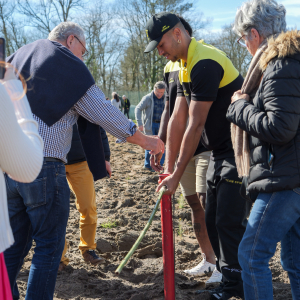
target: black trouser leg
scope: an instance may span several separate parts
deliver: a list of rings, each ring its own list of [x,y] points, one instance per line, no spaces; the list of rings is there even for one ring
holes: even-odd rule
[[[124,115],[126,116],[127,115],[128,120],[129,118],[129,109],[124,109]]]
[[[243,285],[241,277],[241,268],[238,261],[238,247],[245,230],[247,222],[247,216],[249,212],[249,204],[241,197],[239,192],[242,180],[238,178],[234,160],[233,158],[230,158],[213,162],[207,176],[208,184],[208,196],[207,203],[209,210],[206,215],[206,223],[210,239],[218,259],[218,266],[221,270],[223,276],[224,288],[224,292],[234,296],[243,297]],[[217,248],[217,241],[216,234],[218,237],[219,246]],[[212,217],[215,210],[215,218]]]

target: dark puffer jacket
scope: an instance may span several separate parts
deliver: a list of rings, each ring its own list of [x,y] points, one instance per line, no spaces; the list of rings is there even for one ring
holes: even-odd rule
[[[285,190],[290,190],[300,186],[300,66],[300,32],[294,31],[290,31],[285,33],[280,34],[276,40],[270,40],[266,51],[261,58],[260,63],[264,71],[263,79],[255,96],[252,104],[242,99],[235,102],[229,106],[227,114],[227,119],[249,133],[250,161],[251,166],[248,181],[248,189],[250,193],[257,194],[261,192],[270,193]]]

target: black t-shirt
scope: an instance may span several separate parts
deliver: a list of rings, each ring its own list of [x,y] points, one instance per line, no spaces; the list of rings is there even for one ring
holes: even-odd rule
[[[169,103],[169,116],[171,117],[172,114],[174,109],[175,103],[177,96],[177,86],[180,85],[179,78],[180,63],[179,61],[175,62],[169,61],[164,70],[164,81],[166,86],[165,95],[165,100],[170,102]],[[199,143],[195,153],[194,156],[206,151],[208,151],[203,145],[200,140]]]
[[[231,139],[230,124],[226,119],[226,113],[232,97],[233,93],[241,88],[243,82],[243,78],[223,52],[210,45],[203,43],[197,43],[193,37],[189,47],[187,62],[181,62],[181,70],[179,74],[179,83],[177,89],[177,96],[185,96],[188,104],[192,101],[214,101],[208,114],[201,140],[203,144],[207,149],[212,150],[212,159],[221,159],[234,156]]]

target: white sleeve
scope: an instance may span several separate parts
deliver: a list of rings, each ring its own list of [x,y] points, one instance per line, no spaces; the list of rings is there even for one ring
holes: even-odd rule
[[[2,84],[0,82],[0,103],[1,107],[0,114],[0,165],[3,171],[7,173],[16,181],[25,182],[32,182],[38,175],[41,169],[43,162],[43,142],[38,133],[38,126],[35,120],[33,119],[31,110],[25,94],[23,96],[22,93],[23,89],[20,81],[16,80],[10,80]],[[22,96],[18,101],[16,98],[20,98],[21,94]]]

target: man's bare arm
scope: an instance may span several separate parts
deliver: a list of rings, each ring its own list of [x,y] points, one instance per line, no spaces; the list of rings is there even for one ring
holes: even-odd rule
[[[164,153],[164,143],[156,136],[147,136],[137,130],[134,135],[130,136],[126,138],[127,142],[134,144],[136,144],[140,146],[144,149],[146,149],[151,150],[150,154],[156,154],[160,152]]]
[[[177,97],[176,99],[174,111],[170,119],[167,130],[167,143],[165,165],[165,172],[172,173],[174,168],[175,162],[177,158],[184,133],[186,129],[186,126],[188,114],[188,106],[185,97]]]
[[[177,187],[187,165],[190,160],[193,156],[198,145],[202,134],[209,110],[213,102],[209,101],[205,102],[191,101],[189,109],[189,123],[187,129],[184,134],[180,149],[180,154],[175,171],[169,177],[162,181],[162,183],[158,185],[157,190],[158,192],[162,186],[166,185],[168,188],[167,194],[171,194],[175,193]],[[169,152],[169,144],[167,150],[167,156]],[[168,132],[169,135],[169,129]]]

